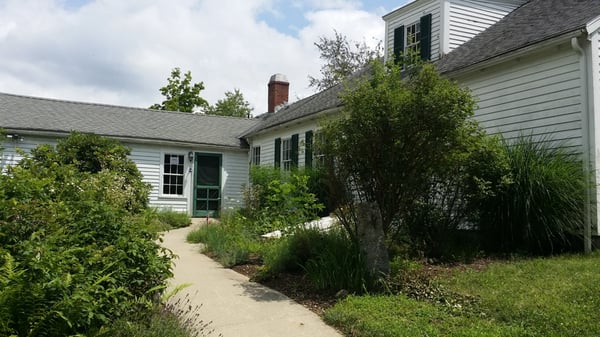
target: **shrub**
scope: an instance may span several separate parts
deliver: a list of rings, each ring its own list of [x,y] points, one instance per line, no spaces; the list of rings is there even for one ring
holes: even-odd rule
[[[259,244],[247,233],[243,229],[240,225],[235,214],[230,215],[224,214],[220,223],[203,226],[189,233],[186,239],[190,242],[197,243],[204,242],[206,251],[214,255],[223,266],[228,267],[244,263],[249,261],[250,255],[259,251]]]
[[[27,157],[0,177],[0,269],[0,321],[0,335],[35,336],[56,336],[82,334],[110,324],[115,318],[140,310],[139,300],[144,298],[153,299],[165,287],[167,278],[171,276],[171,254],[158,244],[158,234],[149,227],[146,217],[138,216],[145,202],[139,199],[148,193],[138,172],[116,169],[129,166],[130,160],[113,158],[110,165],[98,171],[81,170],[74,162],[65,162],[62,154],[47,146],[42,146],[31,152],[33,157]]]
[[[447,260],[454,260],[458,258],[469,258],[477,254],[480,247],[477,237],[473,233],[480,214],[480,202],[496,193],[510,183],[510,174],[507,158],[498,138],[479,133],[477,137],[472,137],[465,143],[466,147],[454,153],[447,166],[447,170],[432,177],[430,182],[423,194],[413,205],[410,212],[410,217],[406,218],[408,243],[413,252],[432,258]]]
[[[177,228],[181,228],[190,225],[191,221],[190,216],[183,212],[179,212],[168,209],[159,209],[156,214],[159,221],[166,225],[168,229]]]
[[[336,291],[343,289],[353,292],[362,292],[373,285],[373,280],[367,270],[358,246],[352,242],[344,231],[338,228],[325,232],[315,229],[298,228],[289,235],[274,242],[266,251],[263,258],[264,266],[263,273],[259,277],[271,277],[281,272],[294,272],[305,271],[309,280],[317,290]]]
[[[308,186],[309,176],[297,171],[284,173],[277,169],[266,167],[253,167],[251,171],[251,185],[245,188],[245,203],[246,207],[243,211],[244,219],[247,228],[250,232],[258,235],[277,230],[281,230],[295,226],[317,218],[319,212],[323,209],[323,205],[317,200],[315,194],[310,191]]]
[[[513,142],[503,141],[510,168],[512,183],[485,198],[481,204],[482,215],[479,224],[484,243],[489,250],[511,252],[520,250],[529,252],[546,254],[565,249],[572,249],[575,243],[580,242],[578,238],[583,228],[583,218],[584,196],[589,186],[584,175],[583,166],[579,155],[561,144],[552,143],[550,139],[534,139],[530,136],[522,136]]]

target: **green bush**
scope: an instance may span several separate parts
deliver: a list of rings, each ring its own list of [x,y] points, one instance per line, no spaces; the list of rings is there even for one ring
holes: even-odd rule
[[[465,148],[458,150],[450,156],[447,165],[447,170],[432,177],[429,184],[422,195],[412,206],[409,216],[405,220],[408,233],[406,241],[414,254],[444,260],[469,259],[477,254],[480,248],[478,238],[472,233],[480,213],[480,204],[481,200],[489,197],[510,183],[510,174],[504,150],[498,138],[487,136],[483,133],[479,133],[465,141]]]
[[[367,270],[357,245],[352,242],[344,231],[338,228],[326,232],[316,229],[310,229],[298,228],[288,235],[272,243],[266,250],[263,257],[264,267],[261,277],[271,277],[282,272],[295,272],[304,271],[316,290],[337,291],[343,289],[353,292],[362,292],[373,285],[373,281]]]
[[[589,185],[584,175],[583,165],[578,154],[548,139],[534,139],[530,136],[522,136],[513,142],[504,141],[504,146],[510,169],[511,183],[491,194],[481,202],[481,218],[479,224],[485,246],[488,250],[509,252],[524,251],[539,254],[546,254],[573,248],[581,242],[580,237],[583,230],[584,197]]]
[[[111,142],[109,148],[119,154],[110,160],[111,164],[98,171],[84,169],[77,165],[85,157],[78,157],[77,161],[63,160],[63,153],[43,145],[32,152],[32,157],[23,159],[17,166],[9,167],[5,175],[0,175],[0,295],[0,335],[33,336],[60,336],[87,333],[108,325],[115,319],[140,310],[139,301],[144,298],[153,299],[161,292],[171,274],[171,254],[158,244],[158,234],[150,228],[146,217],[140,215],[146,202],[141,197],[149,192],[138,173],[129,170],[131,162],[120,155],[127,152]],[[77,142],[87,143],[85,135],[76,135]],[[71,143],[71,138],[59,142],[59,147]],[[94,143],[97,136],[89,136]]]
[[[278,169],[268,167],[254,166],[251,170],[251,185],[245,188],[244,196],[245,208],[242,212],[247,230],[254,234],[259,235],[278,230],[285,230],[315,219],[324,206],[318,201],[314,193],[309,190],[309,176],[298,171],[294,172],[283,172]]]
[[[238,221],[237,215],[233,214],[232,215],[224,214],[220,223],[203,226],[189,233],[186,239],[190,242],[197,243],[204,243],[206,251],[214,255],[223,266],[228,267],[244,263],[249,261],[251,254],[256,254],[260,250],[260,246],[255,237],[254,238],[243,230]]]
[[[158,220],[165,225],[168,229],[177,228],[181,228],[190,225],[191,221],[190,217],[187,213],[174,211],[169,209],[159,209],[156,214]]]

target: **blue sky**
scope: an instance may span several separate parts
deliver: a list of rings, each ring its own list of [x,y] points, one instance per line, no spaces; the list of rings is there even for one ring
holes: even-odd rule
[[[200,94],[213,104],[227,92],[239,88],[258,114],[266,110],[266,83],[273,73],[284,73],[290,81],[290,102],[312,94],[314,90],[308,87],[308,75],[318,76],[321,62],[314,44],[321,36],[332,36],[335,29],[354,41],[363,41],[374,46],[383,37],[384,23],[381,16],[405,4],[406,0],[381,0],[369,1],[347,0],[221,0],[0,0],[0,92],[91,102],[146,107],[163,99],[158,90],[164,84],[174,66],[191,72],[195,82],[203,82],[206,89]]]

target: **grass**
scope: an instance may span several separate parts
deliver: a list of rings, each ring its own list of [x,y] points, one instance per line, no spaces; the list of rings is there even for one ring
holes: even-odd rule
[[[325,313],[325,320],[351,336],[579,336],[600,336],[600,276],[597,267],[600,262],[600,252],[589,256],[572,255],[543,259],[535,259],[491,264],[482,271],[471,270],[437,278],[436,284],[451,295],[474,297],[475,301],[465,305],[437,303],[412,299],[402,295],[378,296],[353,296],[341,302]]]
[[[242,231],[233,224],[226,221],[221,221],[221,223],[203,226],[189,233],[186,239],[188,242],[197,243],[201,242],[205,244],[206,251],[212,254],[219,263],[226,267],[230,267],[248,262],[252,253],[256,253],[261,249],[260,245],[256,240]]]

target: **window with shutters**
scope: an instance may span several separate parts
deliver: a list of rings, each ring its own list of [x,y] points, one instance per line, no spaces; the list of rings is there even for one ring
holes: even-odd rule
[[[261,146],[256,146],[254,147],[252,147],[251,156],[251,164],[254,165],[260,165]]]
[[[422,17],[416,22],[411,23],[407,25],[402,25],[394,29],[393,51],[396,62],[406,62],[411,63],[411,61],[403,58],[404,54],[410,54],[415,55],[425,61],[431,60],[431,43],[432,39],[431,35],[432,19],[432,15],[429,14]]]
[[[282,166],[285,171],[287,171],[291,170],[292,166],[292,143],[290,138],[286,139],[283,139],[281,144],[282,158]]]
[[[184,160],[185,156],[181,154],[164,154],[163,169],[162,190],[162,194],[169,196],[183,196],[184,172]]]

